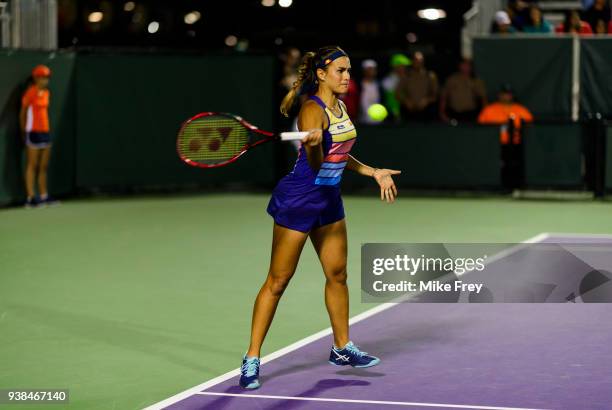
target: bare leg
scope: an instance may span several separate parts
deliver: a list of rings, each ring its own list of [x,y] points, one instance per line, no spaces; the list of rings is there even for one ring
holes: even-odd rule
[[[349,305],[349,297],[347,283],[347,237],[345,219],[337,222],[317,228],[310,233],[311,240],[321,262],[326,279],[325,290],[325,301],[333,330],[335,346],[341,348],[349,342],[349,327],[348,323]]]
[[[47,171],[49,162],[51,147],[41,149],[40,164],[38,174],[38,180],[39,194],[43,197],[48,194],[47,185]]]
[[[26,145],[26,155],[27,159],[25,175],[25,185],[27,197],[30,198],[34,197],[34,187],[35,177],[39,164],[39,159],[40,149],[33,148]]]
[[[299,258],[308,234],[293,230],[274,224],[272,249],[269,273],[254,303],[250,345],[246,355],[251,357],[255,356],[259,357],[262,344],[270,326],[280,299],[296,269]]]

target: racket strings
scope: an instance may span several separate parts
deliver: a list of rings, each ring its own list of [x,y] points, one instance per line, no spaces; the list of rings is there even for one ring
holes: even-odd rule
[[[241,123],[234,119],[229,117],[217,115],[213,115],[195,119],[184,126],[179,135],[178,146],[178,150],[182,157],[190,160],[204,164],[213,165],[229,160],[242,152],[249,139],[249,132]]]

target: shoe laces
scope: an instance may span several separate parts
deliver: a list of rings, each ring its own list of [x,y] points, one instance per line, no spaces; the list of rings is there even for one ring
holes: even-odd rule
[[[360,351],[358,347],[358,346],[355,345],[351,343],[349,343],[346,347],[346,349],[354,355],[360,357],[364,357],[362,356],[367,355],[367,352]]]
[[[260,363],[259,359],[255,358],[251,359],[249,359],[245,361],[241,368],[241,372],[246,376],[248,377],[252,376],[256,374]]]

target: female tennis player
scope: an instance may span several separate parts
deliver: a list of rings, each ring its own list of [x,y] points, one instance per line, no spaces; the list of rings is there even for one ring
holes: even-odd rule
[[[337,366],[370,367],[380,363],[379,359],[360,350],[349,340],[347,270],[347,239],[344,210],[339,187],[344,168],[375,179],[380,186],[381,200],[393,203],[397,191],[391,176],[401,171],[373,168],[363,164],[349,154],[356,139],[355,128],[338,96],[347,92],[350,76],[350,59],[340,47],[330,46],[305,54],[299,69],[297,81],[281,103],[281,112],[286,116],[296,97],[301,94],[309,94],[309,99],[302,105],[298,118],[299,129],[309,131],[308,135],[302,139],[296,163],[292,172],[280,180],[273,192],[267,211],[274,219],[271,262],[268,275],[256,298],[253,313],[250,345],[243,359],[239,384],[245,389],[259,388],[260,350],[282,295],[295,271],[303,246],[309,236],[320,260],[326,278],[325,289],[325,301],[333,332],[334,341],[328,362]]]
[[[56,203],[57,201],[50,197],[47,190],[47,170],[50,156],[51,144],[48,111],[50,96],[48,85],[51,71],[47,66],[39,65],[32,70],[32,77],[35,83],[29,87],[23,95],[20,116],[20,126],[27,150],[27,160],[25,176],[25,183],[27,198],[25,205],[27,208]],[[34,187],[36,178],[38,182],[38,188],[40,199],[35,198]]]

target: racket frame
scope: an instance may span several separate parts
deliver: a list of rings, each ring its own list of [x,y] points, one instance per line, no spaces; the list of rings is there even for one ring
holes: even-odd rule
[[[180,139],[178,137],[176,145],[177,153],[182,161],[189,165],[200,168],[214,168],[224,166],[234,162],[251,148],[256,146],[276,139],[280,139],[281,137],[274,134],[274,133],[262,130],[238,116],[230,113],[216,112],[203,112],[194,116],[183,122],[179,131],[179,135],[181,135],[185,127],[193,121],[200,118],[214,115],[218,115],[233,118],[239,122],[250,131],[255,132],[266,137],[266,138],[244,145],[239,153],[226,161],[215,164],[204,164],[189,159],[183,155],[181,153],[179,146]]]

